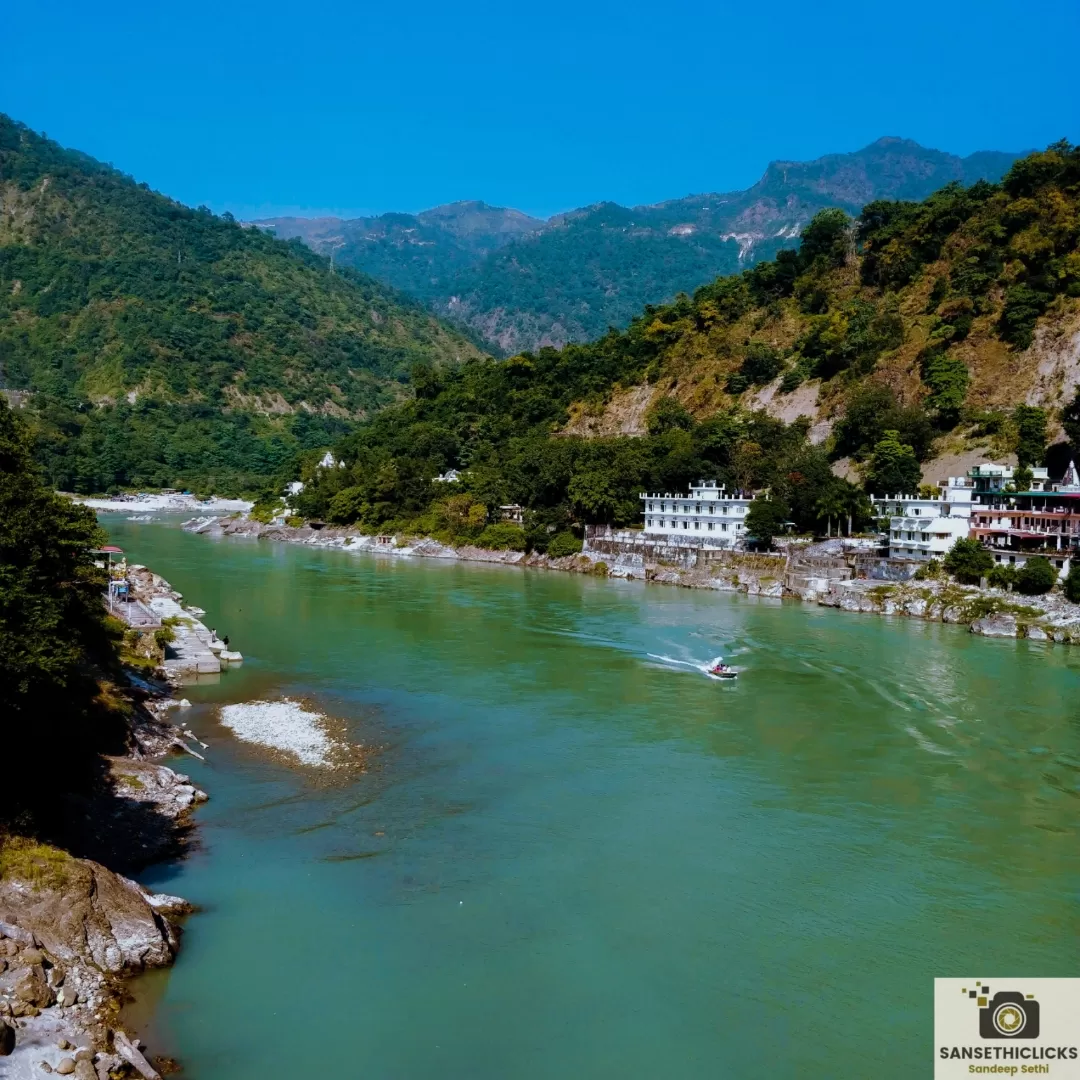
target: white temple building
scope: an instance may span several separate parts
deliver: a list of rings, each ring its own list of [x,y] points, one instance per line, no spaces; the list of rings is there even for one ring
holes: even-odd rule
[[[728,548],[742,545],[745,535],[745,520],[752,498],[725,494],[725,488],[714,481],[701,481],[691,487],[690,494],[641,494],[644,517],[644,533],[650,536],[677,536],[680,543],[692,539],[703,546]]]

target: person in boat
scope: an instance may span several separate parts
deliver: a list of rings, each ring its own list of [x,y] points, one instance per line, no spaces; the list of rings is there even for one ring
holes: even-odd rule
[[[710,674],[717,675],[728,673],[731,673],[732,669],[731,667],[723,663],[719,658],[710,669]]]

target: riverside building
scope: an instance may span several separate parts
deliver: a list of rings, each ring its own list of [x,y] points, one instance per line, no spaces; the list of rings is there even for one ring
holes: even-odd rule
[[[974,487],[970,478],[951,477],[940,488],[937,496],[927,498],[905,495],[870,497],[878,518],[889,518],[888,537],[889,557],[894,559],[927,561],[942,558],[958,539],[967,538],[970,530]]]
[[[1043,483],[1038,476],[1029,490],[1015,493],[1002,491],[985,497],[973,512],[971,534],[978,539],[992,552],[997,563],[1022,567],[1030,557],[1041,556],[1048,558],[1062,576],[1068,573],[1071,561],[1080,553],[1080,481],[1075,464],[1070,461],[1068,470],[1060,483],[1049,485],[1045,480],[1045,469],[1041,470]]]
[[[753,497],[726,494],[724,485],[717,485],[716,481],[703,481],[691,486],[690,494],[639,494],[643,504],[644,534],[657,537],[676,538],[676,542],[685,543],[691,540],[702,546],[728,548],[741,547],[745,539],[745,519]]]

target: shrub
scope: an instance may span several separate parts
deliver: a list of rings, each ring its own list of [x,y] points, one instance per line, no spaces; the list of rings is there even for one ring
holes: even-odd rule
[[[1016,590],[1026,595],[1041,595],[1049,592],[1057,581],[1058,575],[1057,569],[1045,557],[1036,557],[1028,560],[1018,572],[1016,582]]]
[[[493,550],[501,550],[524,551],[526,547],[526,539],[524,531],[520,526],[507,522],[503,522],[487,526],[480,534],[476,542],[477,546]]]
[[[936,559],[931,559],[925,564],[918,567],[913,576],[915,580],[920,580],[936,579],[941,577],[943,572],[942,563]]]
[[[263,524],[269,524],[280,511],[283,505],[282,501],[278,497],[273,499],[257,501],[249,512],[249,518]]]
[[[1074,560],[1071,565],[1069,572],[1064,581],[1063,586],[1063,590],[1067,599],[1073,603],[1080,603],[1080,560]]]
[[[998,564],[993,567],[987,575],[988,584],[992,587],[1006,589],[1011,586],[1015,588],[1017,582],[1018,572],[1015,566],[1006,564]]]
[[[549,543],[547,549],[548,556],[552,558],[560,558],[580,553],[583,545],[581,540],[576,537],[570,532],[565,531],[556,534]]]
[[[958,539],[946,555],[944,561],[944,568],[959,581],[968,584],[978,584],[981,578],[989,573],[994,566],[993,555],[976,539]]]

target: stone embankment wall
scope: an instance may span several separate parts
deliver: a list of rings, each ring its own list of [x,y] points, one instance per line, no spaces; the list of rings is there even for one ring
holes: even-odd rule
[[[934,580],[909,581],[914,567],[882,559],[867,544],[836,542],[812,545],[790,545],[783,554],[759,554],[721,549],[697,549],[690,543],[659,543],[637,530],[590,530],[581,554],[558,559],[535,553],[485,550],[469,546],[453,547],[428,538],[374,537],[350,528],[268,526],[241,517],[194,519],[183,526],[188,531],[218,535],[238,535],[352,551],[368,551],[394,556],[443,558],[550,569],[779,598],[792,598],[848,611],[910,617],[966,625],[979,635],[1080,643],[1080,608],[1057,594],[1028,598],[997,590],[982,590]]]

